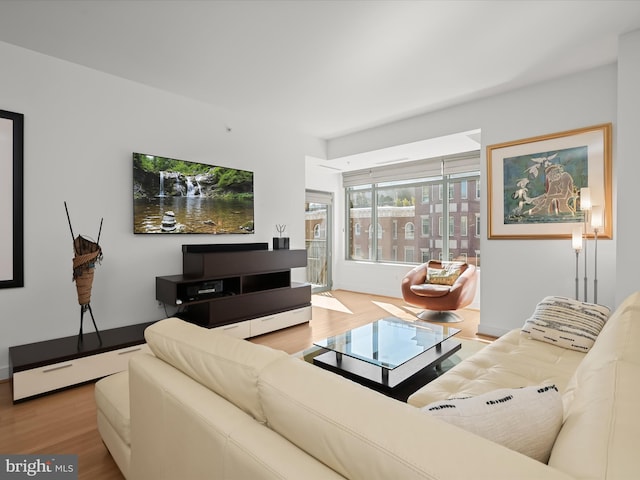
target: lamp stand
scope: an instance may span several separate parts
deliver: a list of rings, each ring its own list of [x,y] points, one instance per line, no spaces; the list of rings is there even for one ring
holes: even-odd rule
[[[587,294],[588,296],[588,291],[587,262],[587,237],[588,239],[587,231],[587,227],[589,220],[589,210],[585,210],[584,213],[584,272],[584,302],[588,301]]]
[[[580,249],[575,249],[576,257],[576,263],[575,284],[575,299],[579,301],[579,273],[578,269]]]
[[[597,283],[598,282],[597,277],[597,247],[598,233],[598,229],[594,227],[594,245],[595,249],[594,254],[594,302],[592,303],[597,303],[598,286]]]

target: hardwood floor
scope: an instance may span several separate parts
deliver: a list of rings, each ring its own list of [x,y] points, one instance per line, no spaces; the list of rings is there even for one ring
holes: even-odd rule
[[[415,320],[415,315],[422,310],[408,305],[400,298],[371,295],[337,290],[313,296],[313,320],[307,324],[291,327],[285,330],[270,333],[251,339],[254,343],[263,344],[292,354],[308,348],[316,341],[371,322],[377,319],[392,316],[409,320]],[[452,323],[448,325],[462,330],[457,337],[491,340],[491,337],[482,336],[477,334],[479,319],[479,310],[466,309],[456,312],[465,320],[460,323]]]
[[[13,405],[11,399],[10,382],[2,382],[0,386],[0,452],[7,454],[77,454],[79,458],[79,479],[88,480],[124,479],[101,440],[96,425],[96,409],[93,395],[94,387],[92,383]],[[267,345],[293,354],[308,348],[316,341],[387,316],[395,316],[409,319],[413,318],[412,313],[419,311],[408,306],[400,299],[341,291],[334,291],[314,296],[313,318],[311,322],[251,339],[254,343]],[[451,325],[462,330],[458,336],[466,338],[485,338],[476,334],[480,313],[475,310],[458,311],[464,317],[464,322]]]
[[[89,480],[124,479],[101,440],[96,425],[96,409],[93,397],[94,383],[88,384],[21,403],[12,406],[10,382],[0,383],[0,452],[7,454],[78,454],[78,462],[79,478]]]

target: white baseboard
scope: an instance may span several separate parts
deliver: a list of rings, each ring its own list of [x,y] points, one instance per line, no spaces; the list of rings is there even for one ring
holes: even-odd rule
[[[485,325],[481,322],[478,326],[478,334],[490,336],[495,337],[499,337],[509,332],[511,330],[502,328],[489,325]]]

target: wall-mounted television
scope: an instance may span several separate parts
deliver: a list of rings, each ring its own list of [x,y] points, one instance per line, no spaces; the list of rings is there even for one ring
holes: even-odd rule
[[[133,157],[133,200],[134,204],[133,227],[135,234],[173,234],[177,233],[196,234],[254,234],[254,215],[253,172],[134,152]]]

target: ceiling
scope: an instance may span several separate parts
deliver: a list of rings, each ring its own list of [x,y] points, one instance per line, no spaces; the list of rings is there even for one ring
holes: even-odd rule
[[[214,105],[226,111],[281,124],[326,140],[503,91],[617,61],[617,36],[640,27],[640,1],[452,1],[314,0],[156,1],[0,0],[0,40],[140,83]]]

